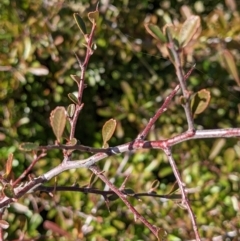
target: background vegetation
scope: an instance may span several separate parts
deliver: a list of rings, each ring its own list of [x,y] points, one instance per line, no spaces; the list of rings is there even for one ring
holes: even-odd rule
[[[100,5],[101,12],[95,39],[97,49],[91,59],[87,72],[87,87],[84,92],[83,100],[85,104],[77,125],[77,137],[82,144],[97,147],[102,147],[101,127],[105,121],[113,117],[118,121],[117,130],[109,145],[113,146],[133,140],[159,106],[164,98],[176,84],[176,77],[174,68],[161,50],[161,46],[145,31],[144,23],[149,22],[162,26],[169,22],[183,22],[188,11],[201,16],[203,30],[200,37],[189,51],[184,66],[187,71],[194,63],[196,67],[188,83],[193,93],[205,87],[211,92],[212,98],[208,110],[195,118],[196,128],[201,129],[238,127],[240,123],[239,86],[238,71],[240,67],[240,26],[239,5],[232,0],[220,1],[118,1],[102,1]],[[67,94],[76,92],[76,86],[69,75],[81,73],[74,52],[84,57],[83,39],[73,18],[73,12],[79,12],[87,21],[87,11],[95,9],[96,1],[63,1],[3,0],[0,4],[0,100],[0,164],[3,171],[9,154],[14,153],[13,174],[16,178],[27,168],[33,158],[31,154],[22,152],[17,148],[22,141],[37,142],[43,145],[53,143],[55,139],[49,123],[50,112],[58,105],[66,106],[70,103]],[[110,212],[101,196],[71,192],[58,192],[51,196],[45,193],[29,194],[10,206],[4,215],[10,226],[6,231],[7,240],[25,239],[46,240],[154,240],[154,236],[141,223],[134,221],[134,217],[119,199],[110,203]],[[191,202],[199,227],[201,236],[209,240],[219,236],[224,240],[238,240],[240,225],[240,152],[239,139],[200,140],[189,141],[174,147],[175,157],[184,181],[189,189]],[[164,154],[159,151],[151,150],[110,157],[99,164],[111,181],[120,186],[126,176],[130,175],[126,186],[137,192],[148,192],[154,180],[159,180],[158,194],[168,194],[176,180]],[[189,240],[194,237],[190,220],[186,211],[179,206],[177,201],[146,197],[141,200],[131,199],[134,206],[151,222],[168,231],[168,240]],[[177,96],[166,113],[162,115],[149,136],[150,140],[167,138],[181,132],[187,128],[184,112]],[[71,185],[76,182],[81,186],[88,184],[92,172],[83,169],[65,172],[46,185],[53,185],[56,180],[59,185]],[[32,175],[38,176],[60,163],[62,159],[62,152],[54,150],[49,152],[34,168]],[[94,186],[102,190],[107,187],[98,179]],[[81,159],[87,155],[76,151],[73,158]],[[50,228],[49,223],[56,223],[60,228],[59,232]],[[70,236],[62,235],[62,230],[66,231]]]

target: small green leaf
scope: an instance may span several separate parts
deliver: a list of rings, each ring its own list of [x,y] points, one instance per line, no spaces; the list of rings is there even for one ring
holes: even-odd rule
[[[159,40],[164,43],[166,42],[166,38],[165,36],[158,26],[153,24],[145,24],[145,27],[148,33],[154,37],[154,38]]]
[[[73,138],[67,142],[66,145],[73,146],[77,144],[77,139],[75,138]],[[75,150],[73,149],[69,150],[67,150],[67,153],[70,154]]]
[[[152,194],[152,192],[156,191],[156,190],[159,186],[160,182],[158,180],[154,180],[152,184],[151,183],[151,188],[149,192],[151,192]]]
[[[77,98],[73,93],[69,93],[68,96],[70,100],[74,103],[78,105],[79,103],[78,99]]]
[[[9,227],[9,223],[8,222],[4,220],[0,220],[0,228],[3,229],[7,229]]]
[[[119,197],[118,195],[114,193],[115,194],[110,195],[107,197],[109,201],[114,201],[120,198]]]
[[[81,79],[79,76],[75,75],[70,75],[70,76],[78,85],[80,83]]]
[[[103,144],[104,148],[108,147],[107,146],[107,143],[110,139],[112,136],[116,128],[116,120],[112,119],[111,119],[106,122],[105,123],[103,126],[102,130]]]
[[[94,24],[97,22],[99,16],[99,12],[97,9],[96,11],[90,12],[88,13],[88,17],[90,21]]]
[[[76,108],[75,104],[70,104],[67,109],[67,113],[70,118],[72,118],[74,115]]]
[[[3,191],[3,192],[6,197],[12,198],[16,198],[15,197],[14,189],[10,183],[8,183],[4,186]]]
[[[79,28],[83,35],[87,34],[86,26],[83,20],[79,15],[78,13],[74,13],[73,15],[76,22]]]
[[[122,191],[129,196],[134,196],[135,194],[134,190],[130,189],[131,188],[127,188]]]
[[[195,15],[193,15],[186,19],[186,20],[183,24],[181,29],[180,32],[179,37],[179,41],[181,46],[184,47],[190,42],[194,35],[199,29],[201,24],[200,17]]]
[[[195,115],[202,113],[207,107],[209,104],[211,97],[209,90],[203,89],[194,94],[192,100],[191,99],[191,104],[192,114]]]
[[[175,193],[179,188],[178,184],[176,181],[171,188],[168,194],[169,195]]]
[[[39,145],[36,143],[24,142],[26,143],[21,143],[19,147],[20,150],[25,151],[30,151],[37,150]]]
[[[54,133],[56,137],[59,143],[62,136],[66,123],[66,112],[64,107],[57,106],[51,113],[50,118],[50,123],[52,127]]]

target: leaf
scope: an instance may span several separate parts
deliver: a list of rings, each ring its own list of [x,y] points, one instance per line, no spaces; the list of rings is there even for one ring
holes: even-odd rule
[[[31,67],[26,70],[34,75],[39,76],[41,76],[48,75],[49,71],[47,67],[43,66],[38,66],[40,67]]]
[[[151,183],[151,188],[149,192],[150,193],[154,192],[159,186],[160,182],[158,180],[154,180],[152,184]]]
[[[202,113],[205,110],[209,104],[211,97],[209,90],[203,89],[194,94],[194,95],[191,101],[191,104],[192,114],[195,115]]]
[[[19,147],[20,150],[25,151],[30,151],[37,150],[39,145],[37,143],[25,142],[26,143],[21,143]]]
[[[167,233],[164,229],[160,228],[159,230],[158,228],[157,235],[158,241],[162,241],[166,240],[167,234]]]
[[[76,22],[80,30],[83,35],[87,34],[86,26],[83,20],[78,13],[74,13],[73,15]]]
[[[132,90],[131,86],[125,81],[121,81],[121,87],[125,94],[126,94],[127,98],[129,101],[133,106],[136,104],[134,96]]]
[[[51,113],[50,116],[50,123],[52,127],[54,133],[56,137],[58,142],[60,142],[60,137],[61,139],[66,123],[66,112],[64,107],[57,106]]]
[[[94,24],[95,24],[98,19],[99,15],[99,11],[97,9],[96,11],[90,12],[88,13],[88,17],[90,21]]]
[[[145,27],[148,33],[154,37],[154,38],[159,40],[164,43],[166,42],[166,38],[165,36],[159,27],[153,24],[145,24]]]
[[[219,153],[222,149],[226,143],[226,139],[220,138],[222,139],[219,139],[215,140],[211,149],[209,156],[209,160],[213,160]]]
[[[116,120],[112,119],[111,119],[106,122],[105,123],[103,126],[102,131],[103,143],[103,147],[107,148],[107,143],[110,139],[112,136],[116,128]]]
[[[6,171],[5,175],[7,178],[10,173],[12,169],[13,156],[12,152],[10,155],[9,153],[8,159],[6,165]]]
[[[71,101],[73,101],[73,103],[77,104],[78,106],[79,102],[77,98],[73,93],[69,93],[68,96]]]
[[[190,42],[194,35],[198,30],[199,29],[201,24],[200,17],[195,15],[193,15],[186,19],[186,20],[183,24],[179,34],[179,40],[180,46],[184,47]]]
[[[229,73],[229,75],[230,73],[236,82],[237,82],[238,86],[240,86],[240,81],[237,68],[236,65],[236,60],[234,60],[234,58],[232,54],[229,50],[225,49],[222,52],[222,59],[223,57],[225,67]]]
[[[4,195],[7,197],[11,198],[15,198],[15,195],[13,186],[9,183],[8,183],[4,186],[3,191]]]
[[[75,104],[70,104],[67,108],[67,113],[70,118],[72,118],[74,115],[76,108]]]
[[[5,229],[9,228],[9,223],[8,222],[4,220],[0,220],[0,227],[1,229]]]
[[[70,76],[78,85],[80,83],[81,79],[79,76],[75,75],[70,75]]]
[[[73,146],[77,144],[77,139],[75,138],[73,138],[67,142],[66,145]],[[75,150],[73,149],[69,150],[67,150],[67,154],[70,154]]]
[[[114,193],[115,194],[110,195],[107,197],[109,201],[114,201],[120,198],[119,197],[118,195]]]

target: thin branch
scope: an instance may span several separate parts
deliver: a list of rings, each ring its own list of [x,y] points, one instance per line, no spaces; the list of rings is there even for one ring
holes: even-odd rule
[[[193,228],[195,235],[197,241],[201,241],[195,217],[189,202],[187,194],[185,190],[185,184],[182,182],[181,177],[176,164],[173,157],[170,149],[169,148],[165,148],[167,149],[164,149],[166,156],[167,154],[168,159],[173,171],[174,175],[175,176],[179,187],[182,195],[182,200],[184,207],[185,205],[187,209],[190,216]]]
[[[88,158],[81,160],[67,161],[55,167],[47,172],[43,175],[30,181],[22,186],[20,185],[13,189],[16,195],[16,198],[19,198],[25,194],[32,191],[45,182],[48,181],[54,177],[67,170],[85,167],[85,169],[105,158],[110,155],[114,155],[134,150],[143,149],[160,149],[164,150],[165,148],[173,146],[177,144],[185,141],[194,139],[213,138],[221,138],[240,137],[240,128],[231,128],[227,129],[200,130],[199,130],[194,133],[188,131],[167,140],[149,141],[137,140],[114,147],[107,148],[105,152],[99,152],[95,154]],[[6,206],[14,201],[12,198],[5,197],[0,200],[0,208],[6,207]],[[60,146],[52,146],[48,149],[78,149],[78,145],[74,146]],[[42,149],[47,149],[46,147]]]
[[[36,188],[35,191],[40,191],[49,193],[55,191],[69,191],[80,192],[86,194],[94,194],[101,195],[105,197],[109,195],[111,195],[115,193],[114,191],[108,190],[100,190],[93,187],[78,187],[77,185],[75,186],[59,186],[53,187],[55,186],[49,187],[51,186],[45,186],[41,185]],[[128,193],[127,190],[123,189],[122,191],[121,189],[122,194],[127,196],[137,198],[137,199],[140,197],[149,197],[162,198],[172,200],[181,200],[182,196],[179,194],[172,194],[162,195],[155,193],[150,192],[136,193]]]
[[[169,39],[168,47],[172,54],[174,58],[174,64],[176,72],[182,91],[183,95],[185,99],[183,106],[184,108],[187,121],[188,125],[188,130],[193,131],[194,131],[194,124],[190,106],[190,93],[187,89],[187,87],[184,77],[183,69],[181,65],[179,54],[176,49],[173,41],[172,38],[171,34],[168,35]]]
[[[111,190],[114,191],[125,204],[134,215],[135,220],[136,219],[138,219],[147,227],[148,227],[151,232],[157,237],[158,237],[158,229],[151,224],[141,215],[138,212],[130,203],[127,199],[125,194],[124,194],[107,179],[103,174],[103,172],[96,166],[94,165],[88,168],[104,182],[104,183],[108,185]]]
[[[35,165],[42,157],[46,156],[46,152],[42,152],[41,154],[34,159],[28,167],[28,168],[24,170],[24,171],[13,183],[13,187],[14,187],[18,184],[19,184],[21,180],[25,178],[27,175],[32,169]]]
[[[180,85],[177,85],[172,91],[166,98],[164,102],[160,108],[159,108],[155,114],[149,121],[144,129],[137,137],[137,139],[141,139],[144,140],[151,129],[152,127],[161,115],[161,114],[167,110],[167,108],[171,102],[172,99],[176,94],[180,88]],[[193,66],[184,77],[184,82],[189,77],[193,70],[195,66]]]

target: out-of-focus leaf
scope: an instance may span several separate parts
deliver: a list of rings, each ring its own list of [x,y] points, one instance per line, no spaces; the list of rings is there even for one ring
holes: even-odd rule
[[[4,187],[3,190],[2,190],[5,195],[6,196],[10,198],[14,198],[15,196],[14,189],[11,184],[7,183]]]
[[[97,9],[96,11],[90,12],[88,13],[88,17],[90,21],[94,24],[97,22],[99,16],[99,12]]]
[[[179,42],[182,47],[184,47],[190,42],[194,35],[198,30],[201,24],[200,17],[195,15],[193,15],[186,19],[186,20],[183,24],[180,31],[179,36]]]
[[[74,115],[76,107],[75,104],[70,104],[67,108],[67,113],[70,118],[72,118]]]
[[[25,142],[26,143],[21,143],[19,147],[20,150],[26,151],[30,151],[37,150],[39,145],[37,143]]]
[[[164,43],[166,42],[166,38],[162,31],[161,30],[157,25],[151,24],[145,24],[145,27],[148,33],[154,37],[154,38],[159,40]]]
[[[79,104],[79,102],[77,98],[73,93],[69,93],[68,96],[71,101],[72,101],[74,102],[72,103]]]
[[[0,220],[0,228],[3,229],[7,229],[9,227],[9,223],[8,222],[4,220]]]
[[[76,22],[79,28],[83,35],[87,34],[86,26],[83,20],[78,13],[74,13],[73,15]]]
[[[121,83],[121,87],[122,89],[126,95],[130,103],[134,106],[136,102],[135,101],[135,100],[132,90],[131,86],[125,81],[122,81]]]
[[[195,115],[202,113],[205,110],[209,104],[211,97],[209,90],[203,89],[194,94],[194,95],[191,101],[191,104],[192,114]]]
[[[38,66],[40,67],[30,67],[26,70],[29,72],[33,74],[33,75],[40,76],[48,75],[49,71],[47,67],[43,66]]]
[[[163,229],[161,228],[157,230],[159,231],[157,233],[158,241],[165,241],[167,236],[167,232]]]
[[[29,56],[31,52],[31,45],[32,47],[31,42],[31,40],[27,35],[24,39],[24,50],[23,57],[25,60],[28,59]]]
[[[66,123],[66,112],[64,107],[57,106],[51,113],[50,118],[50,123],[52,127],[54,133],[56,137],[59,143],[62,136]]]
[[[218,139],[216,140],[215,140],[210,152],[209,157],[210,160],[212,160],[216,157],[223,147],[225,145],[226,141],[225,139]]]
[[[45,220],[43,224],[43,227],[47,230],[51,230],[53,233],[63,236],[70,238],[71,236],[68,232],[63,229],[55,223],[51,221],[47,220]]]
[[[102,128],[102,133],[103,143],[103,147],[107,148],[106,147],[108,146],[107,143],[111,138],[116,128],[116,126],[117,124],[115,119],[111,119],[106,122],[105,123]]]
[[[236,61],[235,61],[233,56],[231,52],[229,50],[225,49],[222,52],[222,59],[223,57],[225,67],[229,73],[229,74],[233,75],[232,76],[239,86],[240,86],[240,81],[237,68],[236,65]]]
[[[12,169],[13,154],[11,154],[13,153],[9,154],[8,159],[6,165],[6,170],[5,175],[7,178],[10,173]]]

